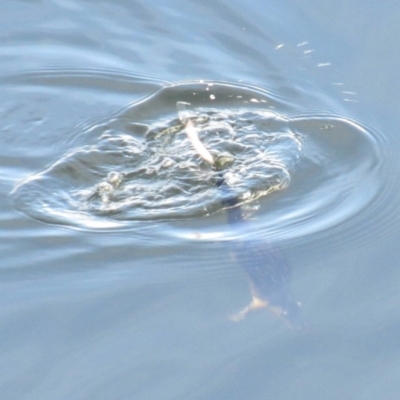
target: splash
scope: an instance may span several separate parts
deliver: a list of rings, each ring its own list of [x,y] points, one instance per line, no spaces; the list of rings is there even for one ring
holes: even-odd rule
[[[368,202],[375,190],[373,169],[378,162],[373,139],[366,130],[356,123],[340,116],[314,113],[298,115],[288,112],[288,106],[271,93],[259,88],[215,82],[189,82],[166,86],[148,97],[103,120],[91,125],[74,135],[64,156],[42,171],[26,178],[14,188],[12,195],[19,210],[39,221],[87,230],[137,230],[145,226],[156,226],[163,221],[178,225],[183,221],[186,227],[175,230],[180,235],[191,229],[192,221],[207,220],[223,212],[225,207],[215,184],[216,172],[192,145],[185,129],[185,119],[190,119],[202,143],[211,154],[231,154],[233,159],[225,178],[242,205],[257,205],[268,199],[274,199],[269,208],[273,214],[269,216],[268,225],[272,233],[277,231],[289,233],[299,225],[313,231],[337,222]],[[362,202],[351,190],[359,183],[366,184]],[[178,113],[176,105],[187,103],[185,110]],[[215,233],[212,222],[209,227]]]

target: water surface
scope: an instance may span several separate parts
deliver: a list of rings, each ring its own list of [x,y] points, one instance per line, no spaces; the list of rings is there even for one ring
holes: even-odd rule
[[[190,1],[98,3],[50,0],[42,2],[2,2],[0,37],[1,67],[0,187],[2,196],[0,246],[3,255],[0,304],[2,349],[0,388],[3,399],[170,398],[287,399],[397,398],[399,365],[398,224],[398,90],[395,44],[399,34],[396,10],[362,2],[256,2]],[[232,241],[244,239],[270,241],[281,249],[292,270],[290,285],[294,298],[301,302],[306,328],[301,331],[292,330],[266,310],[258,310],[236,324],[228,318],[251,301],[245,270],[230,257]],[[236,162],[228,175],[246,214],[246,228],[231,228],[211,169],[187,145],[176,102],[191,103],[189,110],[207,147],[236,154]],[[109,172],[122,173],[121,183],[114,188]],[[97,190],[107,184],[113,185],[110,196]]]

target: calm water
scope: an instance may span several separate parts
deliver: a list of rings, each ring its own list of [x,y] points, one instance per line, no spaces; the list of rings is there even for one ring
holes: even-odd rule
[[[399,214],[399,96],[398,7],[358,1],[210,1],[131,1],[95,2],[60,0],[36,2],[3,0],[0,6],[0,115],[1,265],[0,324],[1,329],[0,392],[2,399],[292,399],[398,399],[400,373]],[[236,244],[246,241],[274,246],[291,271],[286,282],[294,299],[301,302],[305,329],[295,330],[266,309],[254,311],[237,323],[230,318],[252,300],[245,265],[233,257]],[[246,224],[232,225],[227,222],[228,209],[215,182],[219,175],[197,156],[187,139],[178,102],[190,103],[185,111],[194,122],[207,148],[236,155],[224,178],[239,199]]]

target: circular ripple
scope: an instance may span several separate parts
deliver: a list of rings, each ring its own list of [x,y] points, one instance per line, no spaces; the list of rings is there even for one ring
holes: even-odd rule
[[[213,82],[190,82],[167,86],[109,118],[87,127],[70,138],[69,147],[62,158],[43,171],[28,178],[14,189],[13,194],[18,209],[37,220],[89,230],[130,229],[141,231],[152,227],[159,229],[160,221],[167,221],[174,227],[163,232],[187,236],[200,226],[197,221],[206,218],[202,233],[214,234],[221,229],[215,216],[223,210],[220,191],[216,184],[216,172],[198,156],[187,137],[183,120],[189,118],[193,121],[201,140],[211,153],[228,153],[234,156],[234,161],[225,172],[225,178],[236,194],[241,204],[260,204],[265,210],[258,223],[271,235],[291,237],[319,231],[342,221],[365,206],[379,190],[376,172],[379,160],[374,139],[363,127],[348,119],[332,115],[291,115],[287,106],[268,92],[257,88]],[[184,119],[176,107],[186,102]]]

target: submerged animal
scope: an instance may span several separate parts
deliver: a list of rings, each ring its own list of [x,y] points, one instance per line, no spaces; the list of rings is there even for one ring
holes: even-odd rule
[[[292,328],[302,328],[304,324],[301,311],[300,304],[294,300],[290,290],[291,269],[282,251],[278,248],[273,246],[269,241],[264,239],[245,238],[233,240],[230,245],[230,251],[233,258],[243,269],[249,278],[252,297],[250,304],[233,316],[233,320],[242,320],[250,311],[266,308],[279,317],[283,318]],[[217,183],[221,191],[222,203],[227,209],[227,216],[228,222],[233,229],[241,224],[246,224],[239,198],[227,183],[221,170]],[[219,161],[215,161],[215,168],[220,169]]]
[[[293,299],[290,288],[290,279],[291,273],[288,262],[281,251],[273,246],[266,240],[248,239],[235,240],[231,241],[231,254],[233,258],[245,271],[250,281],[252,300],[249,305],[232,317],[237,321],[242,319],[251,311],[263,308],[267,308],[276,315],[284,319],[292,328],[302,328],[304,324],[301,313],[300,304]],[[199,139],[196,129],[190,118],[182,121],[185,125],[185,131],[198,155],[218,172],[216,184],[220,190],[223,204],[227,209],[227,217],[229,225],[234,229],[240,224],[246,223],[240,203],[242,201],[226,181],[224,172],[235,159],[231,154],[222,154],[212,155]]]

